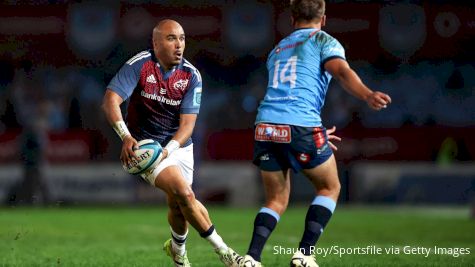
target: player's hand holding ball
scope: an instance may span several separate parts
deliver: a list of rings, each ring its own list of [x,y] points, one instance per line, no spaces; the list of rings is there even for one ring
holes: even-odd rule
[[[138,143],[136,139],[129,134],[123,139],[123,143],[121,152],[120,159],[123,165],[129,164],[133,159],[137,159],[135,155],[134,150],[138,149]]]
[[[123,141],[123,145],[121,157],[122,162],[124,170],[131,174],[140,174],[151,168],[153,168],[161,162],[163,154],[162,152],[163,150],[161,146],[157,141],[150,139],[145,139],[138,142],[132,137],[126,137]]]

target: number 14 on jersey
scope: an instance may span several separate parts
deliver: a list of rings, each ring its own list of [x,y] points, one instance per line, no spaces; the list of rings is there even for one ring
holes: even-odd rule
[[[281,64],[281,60],[276,60],[274,64],[274,69],[272,83],[272,88],[278,88],[279,84],[283,84],[287,83],[291,84],[289,86],[291,89],[295,87],[295,85],[297,77],[296,70],[297,60],[297,56],[291,56],[286,62],[282,62],[283,67],[280,69]]]

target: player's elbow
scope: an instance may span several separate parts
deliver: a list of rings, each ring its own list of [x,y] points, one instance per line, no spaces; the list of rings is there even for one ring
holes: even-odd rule
[[[105,115],[108,115],[110,111],[113,107],[115,105],[114,100],[110,95],[111,94],[106,94],[103,99],[101,107],[102,110]]]
[[[110,89],[107,89],[104,95],[101,107],[104,113],[107,115],[112,112],[113,113],[118,107],[120,110],[120,106],[123,100],[122,99],[118,94],[114,92]]]
[[[107,115],[107,111],[109,110],[109,105],[107,100],[105,96],[102,102],[101,108],[103,112],[103,113]]]
[[[347,61],[337,58],[335,59],[329,60],[329,61],[325,63],[324,67],[326,71],[330,73],[333,78],[339,81],[344,80],[352,70],[351,69]]]

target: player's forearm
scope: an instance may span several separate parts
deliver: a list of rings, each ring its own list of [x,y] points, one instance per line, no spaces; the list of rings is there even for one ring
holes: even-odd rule
[[[167,156],[171,154],[178,149],[191,137],[194,127],[194,121],[188,121],[184,123],[182,122],[181,122],[178,130],[173,137],[166,145],[164,148],[167,152]]]
[[[189,123],[185,125],[180,125],[180,126],[178,130],[175,134],[172,139],[178,141],[180,145],[182,145],[191,137],[194,127],[194,123]]]
[[[340,84],[347,92],[361,100],[366,101],[369,96],[374,92],[365,85],[363,83],[357,74],[350,68],[346,68],[333,77],[336,78]]]
[[[191,137],[195,124],[197,118],[197,114],[180,114],[180,122],[178,130],[173,137],[167,144],[165,148],[168,152],[168,154],[170,154],[177,150],[182,145]]]
[[[195,125],[197,117],[197,114],[182,114],[184,113],[180,114],[180,121],[178,130],[175,134],[172,139],[177,141],[182,145],[190,138],[193,132]]]
[[[179,131],[173,136],[172,140],[174,140],[178,142],[180,146],[184,144],[191,136],[191,135],[192,134],[187,131]]]

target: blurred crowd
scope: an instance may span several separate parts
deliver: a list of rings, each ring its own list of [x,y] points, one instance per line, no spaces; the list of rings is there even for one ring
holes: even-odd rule
[[[9,177],[0,177],[7,191],[6,199],[11,203],[47,203],[56,197],[47,189],[43,169],[48,159],[64,163],[88,162],[92,159],[117,162],[120,152],[120,140],[108,124],[100,107],[107,84],[126,61],[139,52],[151,48],[151,31],[157,21],[164,18],[173,18],[182,24],[187,35],[185,57],[200,70],[203,80],[203,101],[194,134],[196,166],[203,159],[249,159],[252,154],[252,130],[257,108],[267,88],[266,56],[278,41],[292,31],[288,1],[225,1],[217,0],[197,1],[175,0],[156,3],[148,1],[96,1],[74,2],[64,1],[0,2],[0,162],[5,167],[21,162],[23,180],[9,181]],[[387,109],[377,113],[372,111],[362,102],[349,95],[334,82],[330,86],[322,116],[327,128],[335,125],[344,138],[337,155],[343,165],[361,159],[386,160],[422,160],[450,164],[455,160],[472,161],[475,154],[475,143],[471,138],[475,124],[475,63],[473,4],[461,1],[339,1],[328,0],[326,31],[336,37],[346,49],[347,60],[370,88],[390,94],[393,102]],[[341,171],[345,187],[348,173],[344,167]],[[306,185],[292,185],[298,191],[304,191]]]
[[[20,35],[4,30],[1,36],[7,43],[4,47],[0,46],[0,134],[13,129],[32,129],[41,139],[48,132],[60,133],[77,130],[98,130],[106,140],[118,141],[103,117],[100,106],[105,88],[114,74],[126,60],[138,52],[150,47],[150,30],[156,21],[165,14],[154,15],[163,5],[148,4],[143,7],[126,2],[121,5],[96,5],[91,3],[68,5],[61,2],[59,6],[67,12],[64,23],[65,36],[53,32],[54,40],[62,39],[66,48],[50,44],[43,55],[29,51],[35,38],[28,34]],[[386,92],[392,96],[393,104],[381,113],[371,112],[363,103],[351,97],[334,83],[329,90],[323,115],[325,121],[342,129],[356,123],[368,128],[398,128],[404,125],[466,127],[475,125],[475,71],[472,53],[465,57],[459,55],[466,46],[462,42],[452,57],[433,58],[416,55],[422,45],[408,38],[406,42],[394,39],[395,44],[400,44],[396,52],[381,33],[373,41],[379,50],[361,55],[361,40],[349,38],[339,24],[331,24],[332,16],[339,22],[344,15],[331,10],[342,10],[337,3],[328,2],[329,21],[328,32],[340,39],[347,50],[348,61],[371,88]],[[178,4],[185,0],[168,4],[166,11],[179,9],[187,36],[185,55],[201,72],[204,86],[203,99],[196,135],[202,136],[225,129],[251,129],[259,102],[267,86],[266,55],[279,39],[291,30],[286,5],[276,1],[247,2],[241,5],[211,1],[207,4]],[[429,22],[423,21],[424,30],[418,33],[418,20],[428,19],[430,8],[425,14],[422,6],[410,4],[393,7],[378,3],[381,13],[388,12],[393,20],[368,21],[380,26],[369,27],[370,35],[377,35],[376,30],[386,27],[384,23],[412,29],[409,37],[423,39],[433,31]],[[118,145],[111,145],[99,158],[116,159]],[[216,30],[206,30],[209,23],[222,22]],[[408,8],[413,12],[408,25],[404,14]],[[16,45],[17,50],[6,49],[8,45]],[[21,6],[15,9],[18,15],[22,14]],[[360,3],[362,8],[371,3]],[[45,4],[41,10],[49,10]]]
[[[421,62],[396,66],[393,70],[379,69],[367,61],[350,62],[370,87],[390,93],[394,103],[387,109],[379,113],[372,112],[364,103],[350,96],[334,82],[330,88],[323,114],[325,121],[342,129],[353,123],[360,123],[367,128],[398,128],[404,125],[464,127],[473,126],[475,121],[475,74],[474,64],[457,64],[453,62]],[[103,93],[109,80],[103,79],[104,73],[100,70],[94,70],[79,66],[72,66],[60,68],[33,66],[30,61],[21,61],[19,67],[2,63],[2,73],[12,74],[7,80],[3,80],[0,95],[0,133],[13,129],[30,129],[42,137],[47,131],[59,133],[77,130],[100,130],[106,138],[112,140],[116,138],[104,118],[100,109]],[[198,123],[197,134],[204,134],[225,129],[252,129],[258,103],[266,90],[267,79],[265,66],[258,58],[243,58],[237,66],[223,66],[224,71],[210,72],[206,66],[209,62],[195,61],[196,65],[201,66],[204,83],[203,103]],[[247,72],[238,71],[245,66],[255,65],[255,70]],[[232,74],[239,73],[240,78]]]

